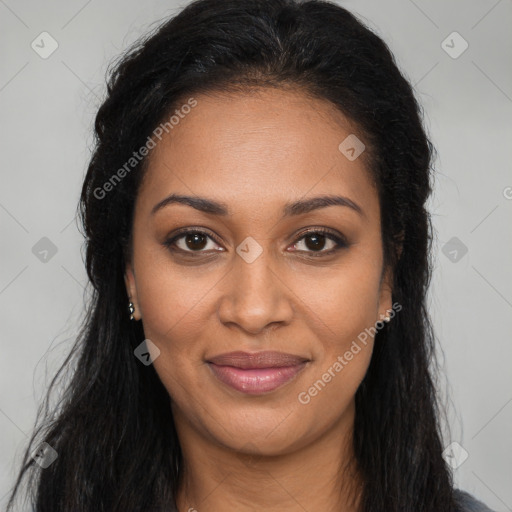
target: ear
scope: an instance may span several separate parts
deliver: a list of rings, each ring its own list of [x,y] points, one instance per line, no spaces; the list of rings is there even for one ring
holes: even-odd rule
[[[378,321],[382,321],[386,317],[392,317],[392,300],[393,278],[392,272],[390,267],[388,266],[381,281],[379,299],[378,314],[379,312]]]
[[[136,291],[135,276],[132,267],[131,263],[127,263],[125,270],[124,279],[126,287],[127,294],[130,300],[133,304],[135,310],[133,314],[135,320],[141,320],[140,308],[138,303],[137,290]]]

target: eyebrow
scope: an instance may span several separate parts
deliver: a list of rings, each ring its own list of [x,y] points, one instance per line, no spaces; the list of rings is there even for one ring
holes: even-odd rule
[[[362,208],[356,203],[347,197],[334,195],[326,195],[322,196],[299,200],[294,202],[287,203],[283,210],[283,218],[304,214],[319,209],[331,206],[342,206],[347,207],[358,213],[362,218],[366,216]],[[189,206],[199,211],[209,214],[221,216],[225,216],[229,215],[229,210],[226,204],[202,197],[175,194],[171,194],[155,205],[151,211],[151,215],[171,204],[181,204]]]

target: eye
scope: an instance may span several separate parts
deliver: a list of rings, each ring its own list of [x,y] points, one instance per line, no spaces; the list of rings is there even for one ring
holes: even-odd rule
[[[336,252],[340,249],[348,246],[344,238],[337,235],[333,232],[324,228],[316,228],[314,229],[302,234],[293,245],[297,251],[302,252],[310,253],[310,255],[316,257],[321,256],[330,255]],[[332,245],[328,250],[324,250],[326,245]],[[299,246],[306,247],[306,250],[296,248]]]
[[[208,240],[215,241],[215,237],[205,231],[188,229],[177,234],[168,240],[164,242],[165,246],[172,250],[178,249],[179,251],[191,253],[200,252],[204,252],[209,249],[219,251],[219,249],[214,247],[208,247]]]

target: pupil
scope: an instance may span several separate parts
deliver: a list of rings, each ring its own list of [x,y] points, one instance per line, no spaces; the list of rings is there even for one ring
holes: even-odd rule
[[[186,243],[188,248],[189,246],[189,249],[203,249],[206,244],[206,237],[198,233],[194,233],[186,236]],[[199,240],[199,247],[197,244],[198,238]],[[203,243],[201,245],[201,238]]]
[[[311,234],[313,235],[308,235],[306,238],[306,246],[310,249],[322,249],[325,242],[325,235],[319,234]],[[308,243],[308,240],[313,240],[313,243],[311,244]]]

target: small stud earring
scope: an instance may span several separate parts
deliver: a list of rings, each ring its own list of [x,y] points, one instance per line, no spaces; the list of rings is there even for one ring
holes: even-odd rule
[[[134,318],[133,314],[135,310],[134,305],[131,301],[130,301],[128,305],[128,309],[130,313],[130,320],[134,320]]]
[[[383,322],[389,323],[391,319],[391,317],[389,316],[385,316],[383,320],[385,321]],[[387,311],[386,312],[387,314]]]

